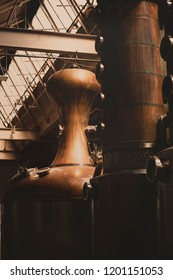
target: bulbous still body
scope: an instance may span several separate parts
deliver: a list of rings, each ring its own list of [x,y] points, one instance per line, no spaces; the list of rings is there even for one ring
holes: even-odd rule
[[[93,73],[86,70],[70,68],[58,71],[51,76],[47,84],[48,92],[58,105],[60,115],[64,129],[61,138],[58,152],[49,168],[41,169],[31,169],[26,172],[26,176],[12,185],[7,192],[4,199],[4,207],[2,225],[2,259],[87,259],[92,257],[92,250],[91,203],[83,200],[83,193],[82,191],[84,182],[93,176],[95,167],[89,155],[87,142],[85,131],[87,125],[93,99],[100,89]]]

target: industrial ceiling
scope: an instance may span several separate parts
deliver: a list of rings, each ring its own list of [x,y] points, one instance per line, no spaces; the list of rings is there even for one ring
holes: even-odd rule
[[[57,125],[59,121],[58,115],[55,106],[48,96],[46,89],[46,81],[54,71],[67,67],[70,63],[76,63],[79,67],[93,71],[98,61],[98,58],[94,47],[97,28],[94,17],[97,1],[75,0],[15,0],[11,1],[7,0],[0,0],[0,35],[1,39],[0,46],[0,150],[0,160],[18,160],[21,156],[21,151],[26,153],[24,157],[35,158],[39,152],[43,155],[43,149],[46,147],[50,156],[50,148],[54,154],[53,143],[57,143]]]

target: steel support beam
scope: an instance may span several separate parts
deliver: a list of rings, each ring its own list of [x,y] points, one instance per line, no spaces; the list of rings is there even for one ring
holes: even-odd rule
[[[22,159],[21,155],[18,153],[14,151],[0,151],[0,161],[8,161],[6,160],[11,161],[17,161]]]
[[[6,140],[0,140],[0,161],[8,160],[12,160],[12,161],[21,159],[22,158],[21,154],[17,151],[16,150],[14,146],[12,141]]]
[[[26,30],[22,29],[4,28],[0,28],[0,48],[2,49],[25,50],[39,52],[37,51],[52,53],[77,53],[83,53],[92,55],[96,55],[95,46],[96,35],[74,34],[67,33],[51,32],[44,31]]]
[[[18,140],[25,141],[39,141],[38,134],[37,132],[33,131],[29,131],[13,129],[0,128],[0,140],[7,140],[20,141]]]

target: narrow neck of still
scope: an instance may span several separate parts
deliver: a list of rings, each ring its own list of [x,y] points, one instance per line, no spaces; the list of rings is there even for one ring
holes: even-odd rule
[[[76,106],[72,108],[68,108],[68,112],[63,112],[65,113],[64,128],[63,133],[61,137],[58,151],[52,163],[52,165],[66,164],[77,164],[81,165],[88,164],[93,164],[93,162],[89,154],[88,143],[85,131],[86,127],[87,127],[89,114],[88,110],[81,112],[77,106]]]

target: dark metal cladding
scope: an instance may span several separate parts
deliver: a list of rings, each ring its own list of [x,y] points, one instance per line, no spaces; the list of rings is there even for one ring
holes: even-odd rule
[[[157,182],[157,192],[158,210],[157,208],[158,228],[157,236],[158,242],[158,259],[173,259],[173,225],[172,221],[173,203],[172,204],[173,198],[173,148],[171,147],[161,151],[156,155],[151,157],[148,163],[147,170],[147,174],[149,178],[153,181]]]
[[[5,196],[3,209],[2,230],[2,259],[85,259],[92,258],[91,221],[91,203],[83,200],[83,193],[82,188],[85,181],[90,179],[94,172],[95,168],[88,152],[88,147],[85,132],[88,122],[92,101],[100,90],[100,86],[96,80],[95,76],[92,72],[85,70],[73,68],[59,71],[52,75],[47,84],[50,95],[56,102],[59,106],[59,111],[64,127],[60,142],[58,153],[49,168],[39,169],[33,168],[27,170],[27,175],[23,178],[13,178],[15,183],[11,185]]]
[[[94,254],[96,259],[151,259],[156,258],[157,248],[157,232],[156,211],[157,207],[156,202],[156,186],[148,182],[144,171],[142,172],[137,170],[133,172],[125,171],[121,173],[116,173],[106,174],[92,179],[91,184],[94,190],[94,236],[95,252]]]
[[[161,0],[159,3],[159,8],[158,12],[159,20],[159,24],[161,29],[164,29],[165,26],[166,30],[166,33],[172,35],[173,30],[172,29],[173,12],[173,5],[172,0]]]

